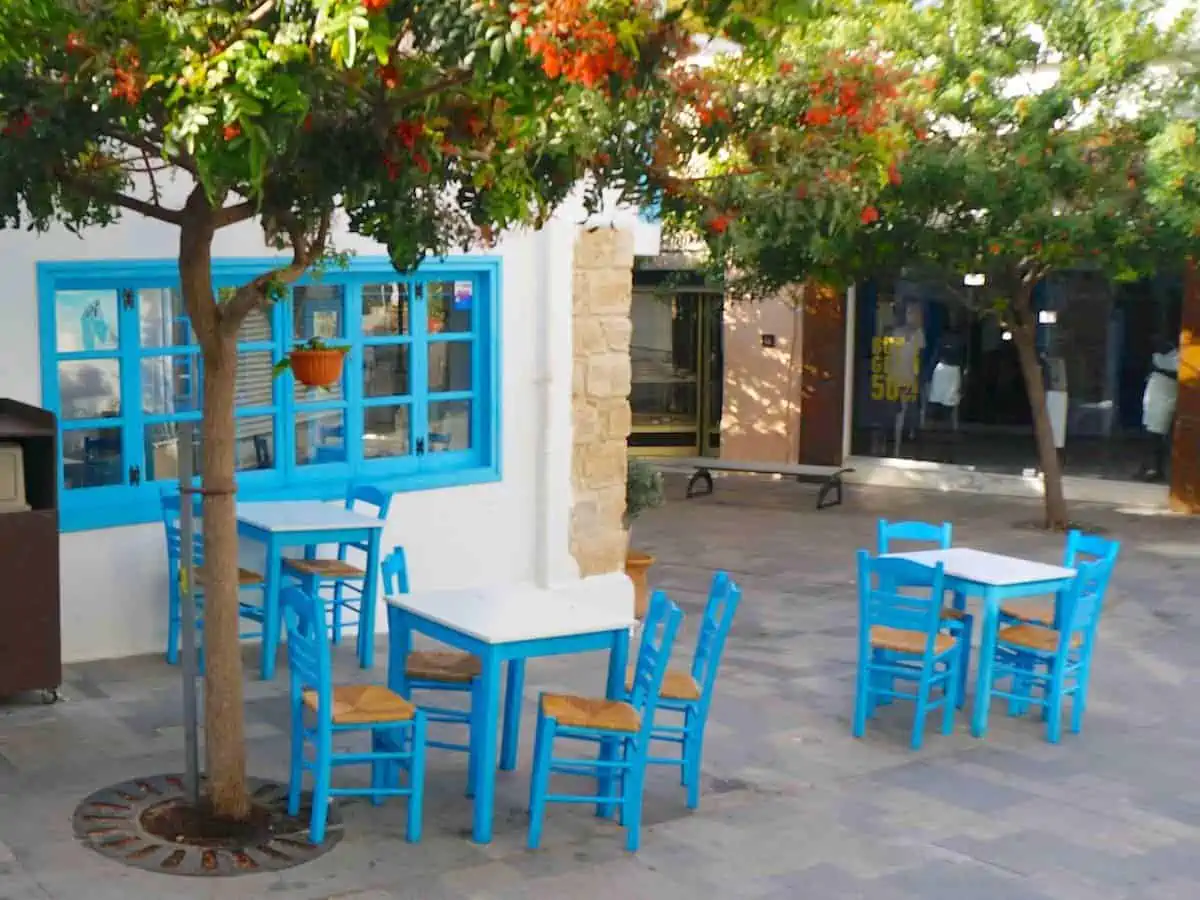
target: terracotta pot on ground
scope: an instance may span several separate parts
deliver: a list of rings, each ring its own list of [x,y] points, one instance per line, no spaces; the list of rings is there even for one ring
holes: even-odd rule
[[[630,549],[627,553],[625,572],[633,583],[635,592],[635,617],[639,620],[644,619],[648,608],[649,597],[648,570],[656,561],[654,557],[642,552]]]
[[[335,383],[341,378],[345,356],[344,351],[339,349],[310,349],[306,350],[293,350],[290,355],[291,367],[296,380],[310,387],[326,387]]]

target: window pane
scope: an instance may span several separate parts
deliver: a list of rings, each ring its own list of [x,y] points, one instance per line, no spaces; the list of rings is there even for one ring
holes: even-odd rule
[[[410,347],[406,345],[388,345],[384,346],[364,346],[363,351],[363,363],[364,393],[366,397],[402,396],[410,393]]]
[[[470,332],[471,328],[471,311],[474,304],[473,289],[473,281],[437,281],[427,283],[427,327],[430,334]]]
[[[433,402],[429,404],[429,424],[428,445],[429,453],[471,449],[471,401],[453,401]]]
[[[411,451],[410,409],[408,405],[368,407],[364,410],[363,443],[363,454],[365,458],[384,458],[410,455]]]
[[[272,323],[272,314],[270,309],[255,309],[248,314],[239,329],[238,336],[239,343],[260,342],[269,342],[274,340],[274,331]]]
[[[271,353],[266,351],[242,352],[238,357],[238,367],[236,381],[236,406],[245,408],[268,407],[274,405],[274,386],[275,380]]]
[[[364,285],[362,289],[362,333],[367,336],[390,336],[410,334],[410,307],[409,286],[404,283]]]
[[[62,445],[65,487],[69,489],[124,484],[126,471],[121,443],[121,432],[118,427],[67,431],[63,432]]]
[[[194,342],[184,308],[181,293],[173,288],[158,289],[140,289],[138,295],[140,345],[144,348],[158,348],[187,345]]]
[[[430,392],[468,391],[472,389],[472,369],[471,365],[472,341],[441,342],[430,342],[428,349],[428,388]]]
[[[120,415],[120,363],[115,360],[66,361],[58,363],[58,373],[61,413],[63,419],[114,417]]]
[[[299,409],[296,416],[295,433],[296,461],[298,465],[344,462],[346,458],[344,434],[344,413],[340,410],[328,410],[317,412],[306,412]]]
[[[164,356],[145,358],[141,362],[142,392],[142,408],[145,413],[159,415],[188,411],[198,411],[201,407],[201,397],[200,392],[202,379],[197,355],[190,354],[185,356]]]
[[[144,432],[144,452],[146,472],[143,477],[147,481],[176,480],[180,477],[179,459],[181,424],[176,422],[168,422],[146,426]],[[201,463],[200,423],[192,423],[193,445],[193,470],[198,473]]]
[[[293,394],[296,402],[308,402],[312,403],[342,399],[344,395],[343,390],[343,384],[341,380],[326,387],[311,387],[294,380]]]
[[[269,415],[240,417],[236,419],[235,465],[238,471],[274,468],[276,461],[274,431],[276,417]]]
[[[334,284],[296,287],[293,294],[293,338],[302,341],[315,337],[330,340],[341,338],[345,334],[343,310],[344,289]]]
[[[116,350],[119,342],[119,299],[117,290],[101,291],[58,291],[55,295],[56,345],[59,352]]]

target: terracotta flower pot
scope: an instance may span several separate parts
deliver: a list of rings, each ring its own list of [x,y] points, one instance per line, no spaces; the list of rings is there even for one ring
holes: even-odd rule
[[[633,583],[635,592],[635,617],[640,620],[644,618],[648,609],[649,596],[648,575],[648,570],[656,561],[655,557],[642,552],[630,549],[627,553],[625,572]]]
[[[297,349],[290,354],[291,368],[297,381],[311,387],[326,387],[335,383],[341,378],[345,356],[345,352],[340,349]]]

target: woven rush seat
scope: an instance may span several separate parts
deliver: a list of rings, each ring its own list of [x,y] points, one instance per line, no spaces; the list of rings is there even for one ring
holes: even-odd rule
[[[880,625],[870,628],[870,643],[873,648],[917,655],[924,655],[928,637],[925,633]],[[934,640],[934,653],[939,655],[948,651],[954,647],[956,638],[945,634],[937,634]]]
[[[302,574],[331,578],[363,578],[365,574],[364,570],[341,560],[333,559],[288,559],[284,561],[286,568]]]
[[[940,611],[939,616],[941,620],[964,621],[966,615],[965,611],[959,610],[952,607],[943,607]]]
[[[264,577],[260,574],[250,569],[238,568],[238,583],[239,587],[247,587],[260,585],[264,583]],[[199,567],[194,572],[194,578],[197,585],[203,586],[207,582],[207,577],[204,567]]]
[[[997,642],[1052,653],[1057,650],[1060,636],[1060,632],[1054,629],[1032,624],[1024,624],[1001,628],[997,635]],[[1077,633],[1071,638],[1070,646],[1077,649],[1082,643],[1083,637],[1081,633]]]
[[[375,685],[345,685],[334,687],[332,693],[332,720],[334,724],[347,725],[409,721],[416,714],[414,705],[386,687]],[[318,709],[318,696],[315,691],[307,690],[303,693],[303,703],[315,713]]]
[[[636,733],[640,727],[640,715],[629,703],[604,699],[582,697],[573,695],[547,694],[542,697],[542,711],[545,716],[555,718],[561,726],[631,733]]]
[[[665,675],[660,692],[661,697],[669,699],[685,701],[692,701],[700,699],[701,693],[700,687],[689,672],[674,670],[668,670]],[[632,692],[635,673],[635,668],[630,668],[627,672],[625,686],[627,692]]]
[[[1055,619],[1055,610],[1054,605],[1039,601],[1017,601],[1007,601],[1001,605],[1001,611],[1004,615],[1022,620],[1026,622],[1048,626],[1053,626]]]
[[[452,683],[468,683],[481,674],[482,670],[481,660],[472,654],[458,651],[415,651],[409,653],[405,665],[405,675],[411,679]]]

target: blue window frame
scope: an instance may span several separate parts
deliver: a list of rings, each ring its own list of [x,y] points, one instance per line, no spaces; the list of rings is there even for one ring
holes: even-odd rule
[[[235,418],[239,496],[243,499],[329,499],[344,496],[348,481],[368,481],[394,491],[417,490],[499,480],[500,472],[499,306],[500,261],[490,257],[463,257],[427,262],[412,276],[399,276],[385,258],[355,258],[348,268],[298,282],[283,300],[249,317],[239,332]],[[60,527],[73,531],[152,521],[159,516],[159,484],[176,478],[180,424],[202,419],[203,365],[195,335],[183,309],[175,260],[41,262],[38,267],[43,403],[60,416]],[[343,381],[329,390],[307,389],[288,374],[274,378],[272,368],[290,349],[314,336],[349,347]],[[280,262],[260,259],[214,260],[214,284],[219,296]]]

